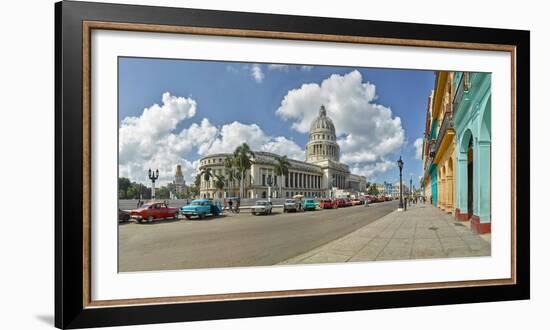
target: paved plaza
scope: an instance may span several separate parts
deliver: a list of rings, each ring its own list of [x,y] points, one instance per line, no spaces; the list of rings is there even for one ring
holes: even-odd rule
[[[347,235],[313,250],[282,262],[282,264],[329,263],[413,259],[485,256],[491,256],[490,234],[480,235],[473,233],[470,228],[468,222],[458,222],[454,218],[431,205],[417,204],[409,207],[407,211],[401,212],[395,211]]]

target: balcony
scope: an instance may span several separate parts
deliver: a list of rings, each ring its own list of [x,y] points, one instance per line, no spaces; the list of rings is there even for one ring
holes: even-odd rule
[[[453,142],[455,133],[453,125],[451,112],[447,111],[444,116],[442,123],[439,130],[435,145],[435,152],[433,162],[437,163],[441,157],[442,153],[442,149],[446,149],[449,144]]]

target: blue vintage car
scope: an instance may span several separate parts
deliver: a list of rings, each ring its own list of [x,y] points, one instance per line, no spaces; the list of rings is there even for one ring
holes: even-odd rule
[[[180,208],[180,214],[184,215],[188,220],[192,217],[197,217],[201,219],[208,216],[217,216],[221,214],[221,208],[210,200],[206,199],[198,199],[193,201],[188,205],[184,206]]]

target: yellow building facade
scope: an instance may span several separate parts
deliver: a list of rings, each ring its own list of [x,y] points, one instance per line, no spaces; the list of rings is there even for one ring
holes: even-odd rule
[[[455,133],[452,118],[453,112],[452,105],[452,90],[453,72],[438,72],[436,76],[436,81],[434,93],[432,115],[437,124],[438,131],[434,146],[433,164],[437,164],[438,207],[442,210],[448,213],[453,213],[456,206],[455,198],[456,162]]]

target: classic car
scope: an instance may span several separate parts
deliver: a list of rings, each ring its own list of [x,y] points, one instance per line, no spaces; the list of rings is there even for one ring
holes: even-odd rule
[[[142,205],[140,208],[130,211],[130,217],[136,220],[137,223],[141,223],[142,221],[151,222],[158,219],[177,219],[179,214],[179,209],[177,208],[168,207],[165,203],[161,202],[153,202]]]
[[[251,207],[251,212],[253,215],[260,214],[271,214],[272,212],[272,204],[270,201],[260,200],[261,201],[256,201],[255,205]]]
[[[188,205],[184,206],[180,208],[180,213],[188,219],[192,217],[198,217],[200,220],[208,216],[217,216],[221,214],[221,209],[218,205],[214,204],[212,200],[206,199],[198,199],[193,201]]]
[[[320,201],[320,208],[326,209],[330,209],[337,208],[336,201],[329,199],[324,199]]]
[[[310,210],[315,210],[317,206],[317,203],[312,199],[305,199],[303,204],[303,208],[305,211]]]
[[[360,205],[364,203],[360,200],[361,199],[356,198],[354,199],[352,199],[351,202],[353,206]]]
[[[345,207],[347,206],[345,200],[340,198],[339,198],[335,200],[335,203],[338,208]]]
[[[130,213],[126,211],[122,210],[119,207],[118,212],[118,222],[128,222],[130,219]]]
[[[286,199],[283,205],[283,211],[284,213],[289,212],[295,212],[300,211],[302,210],[301,203],[300,201],[293,199]]]

